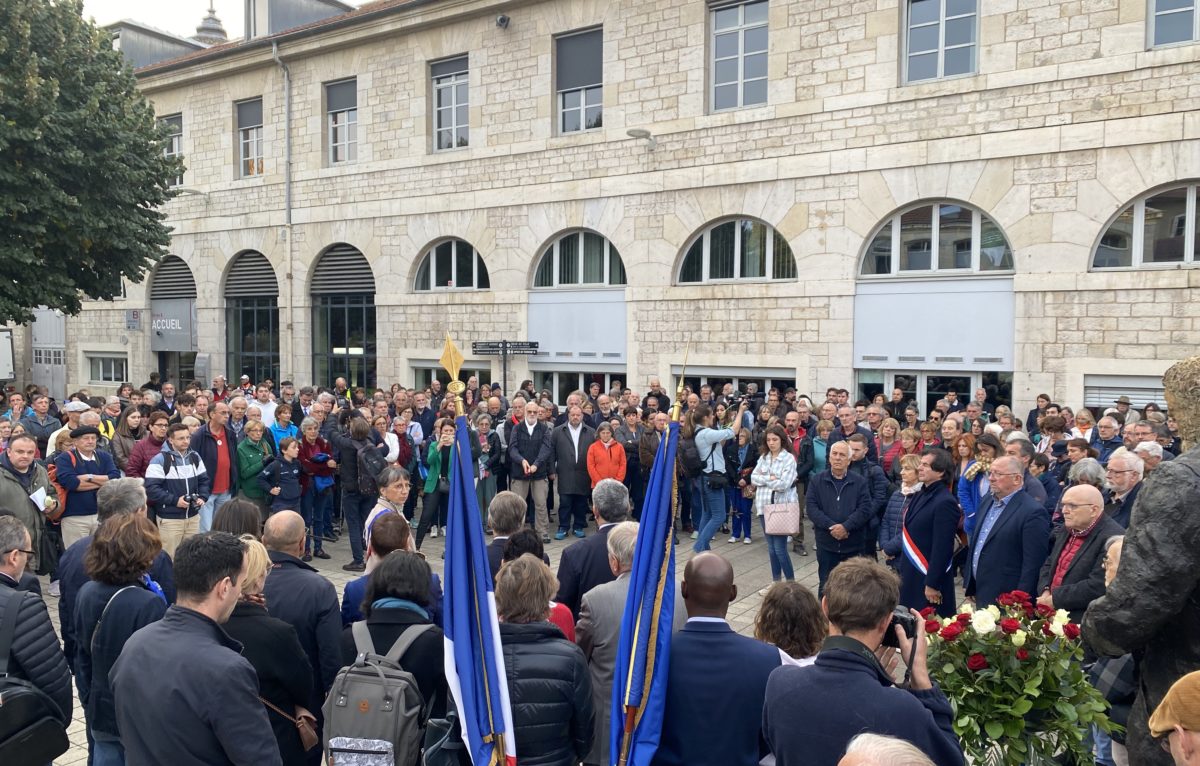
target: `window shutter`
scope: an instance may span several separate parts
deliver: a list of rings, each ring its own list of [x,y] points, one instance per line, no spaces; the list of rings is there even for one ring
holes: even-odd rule
[[[602,65],[602,30],[598,29],[586,32],[556,38],[556,89],[563,91],[598,85],[603,82]]]
[[[312,295],[347,294],[375,294],[375,285],[372,270],[366,259],[360,251],[350,245],[340,244],[328,249],[320,258],[313,273],[311,291]]]
[[[187,264],[178,256],[168,255],[159,263],[152,280],[150,295],[151,300],[184,299],[195,299],[197,295],[196,285],[191,271]]]
[[[238,103],[237,108],[238,128],[242,129],[259,126],[263,125],[263,110],[261,98]]]
[[[455,58],[441,61],[431,64],[431,74],[434,79],[468,71],[468,56],[461,56]]]
[[[356,78],[338,82],[326,84],[326,99],[328,112],[335,112],[356,109],[357,105]]]
[[[257,297],[277,297],[279,293],[277,278],[271,264],[263,254],[253,251],[240,254],[236,257],[227,277],[224,294],[226,298]]]

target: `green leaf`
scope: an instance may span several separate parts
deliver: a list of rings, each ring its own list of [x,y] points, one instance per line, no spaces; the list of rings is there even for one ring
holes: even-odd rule
[[[1032,701],[1028,698],[1022,697],[1014,702],[1011,707],[1014,715],[1023,716],[1027,714],[1033,707]]]
[[[1004,734],[1004,724],[999,721],[990,720],[985,723],[985,729],[989,738],[993,740],[999,740]]]

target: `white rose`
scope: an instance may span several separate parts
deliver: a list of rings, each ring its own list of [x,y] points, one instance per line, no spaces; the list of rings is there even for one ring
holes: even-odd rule
[[[1022,630],[1017,630],[1011,637],[1012,642],[1015,647],[1020,648],[1026,643],[1027,633]]]
[[[963,614],[973,614],[975,610],[973,604],[969,601],[963,603],[959,608],[958,613]]]
[[[955,618],[947,617],[942,619],[941,623],[943,627],[949,626],[952,622],[956,621],[953,619]]]
[[[979,635],[986,635],[996,630],[997,625],[995,617],[988,610],[981,610],[972,615],[971,622],[974,629]]]
[[[994,619],[999,620],[1001,617],[1001,613],[999,609],[996,605],[989,605],[986,610],[991,614]]]
[[[1053,622],[1059,625],[1064,625],[1071,621],[1068,612],[1062,609],[1058,609],[1053,618]]]
[[[1064,635],[1064,631],[1062,623],[1055,621],[1050,624],[1050,629],[1053,634],[1060,637]]]

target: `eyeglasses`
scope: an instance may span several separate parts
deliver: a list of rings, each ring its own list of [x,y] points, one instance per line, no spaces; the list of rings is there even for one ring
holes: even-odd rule
[[[6,551],[1,555],[7,555],[12,552],[17,552],[25,554],[31,557],[36,555],[34,551],[30,550],[20,549],[10,549]]]
[[[1020,476],[1023,474],[1017,473],[999,473],[995,471],[989,471],[987,475],[992,479],[1003,477],[1014,476]]]
[[[1106,473],[1115,474],[1137,472],[1133,469],[1116,469],[1109,467],[1106,469]]]

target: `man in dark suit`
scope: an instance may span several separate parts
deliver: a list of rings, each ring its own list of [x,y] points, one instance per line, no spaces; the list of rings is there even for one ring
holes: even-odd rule
[[[532,495],[535,509],[534,525],[543,542],[549,542],[549,521],[547,507],[548,479],[553,463],[550,439],[550,426],[540,420],[541,409],[537,404],[530,402],[524,406],[524,420],[511,428],[507,438],[509,466],[510,489],[523,499]]]
[[[587,467],[587,452],[595,438],[595,431],[585,423],[582,409],[576,404],[568,408],[566,422],[554,428],[551,437],[553,466],[550,477],[556,484],[559,501],[559,528],[554,539],[563,540],[570,531],[577,537],[584,538],[587,524],[587,497],[591,487],[590,476]]]
[[[1104,512],[1113,519],[1123,529],[1128,527],[1133,506],[1141,488],[1145,464],[1141,457],[1134,453],[1122,452],[1109,459],[1106,476],[1111,490],[1111,495]]]
[[[1068,610],[1072,621],[1079,622],[1090,603],[1104,594],[1105,586],[1103,562],[1107,539],[1124,534],[1124,528],[1104,512],[1103,496],[1097,488],[1086,484],[1069,487],[1063,495],[1061,505],[1064,523],[1056,532],[1050,555],[1043,566],[1039,577],[1038,602],[1054,608]]]
[[[1023,490],[1024,472],[1021,461],[1017,457],[1005,456],[993,461],[989,475],[992,495],[982,502],[976,516],[976,523],[970,542],[964,579],[966,596],[974,598],[979,607],[991,605],[1000,594],[1015,590],[1021,590],[1031,594],[1035,592],[1039,573],[1048,553],[1050,533],[1050,520],[1043,507]]]
[[[555,600],[568,606],[577,621],[583,595],[598,585],[613,581],[615,577],[608,563],[607,534],[613,526],[627,519],[631,509],[628,491],[621,482],[611,479],[605,479],[598,483],[592,493],[593,509],[599,528],[599,533],[569,546],[562,553],[558,572],[559,590]]]
[[[676,764],[720,764],[724,766],[756,766],[769,751],[762,735],[762,712],[768,676],[782,664],[778,648],[734,632],[725,619],[729,605],[737,596],[732,565],[717,554],[703,551],[686,564],[681,591],[689,619],[681,631],[673,636],[660,744],[652,764],[656,766],[672,766]],[[719,720],[711,718],[719,710]]]
[[[488,523],[494,533],[493,540],[486,546],[493,583],[502,563],[504,550],[509,537],[520,531],[523,525],[527,509],[526,501],[511,491],[503,491],[496,494],[487,510]],[[543,560],[549,566],[549,558],[543,552]]]

